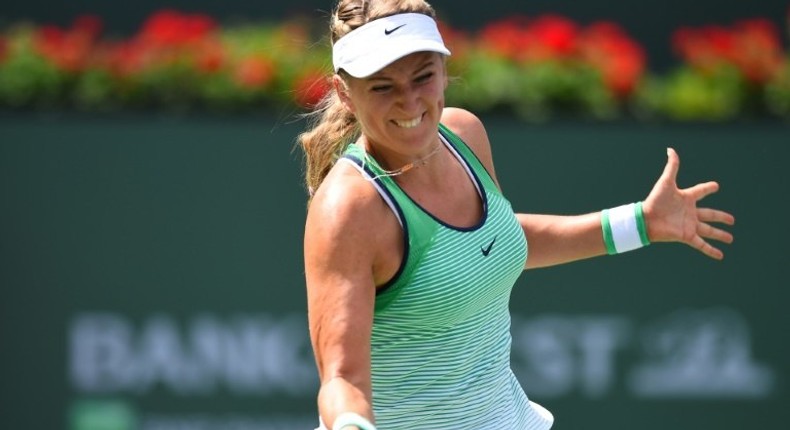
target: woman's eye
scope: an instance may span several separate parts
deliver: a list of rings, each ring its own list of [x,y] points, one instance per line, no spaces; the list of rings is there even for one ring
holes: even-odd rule
[[[427,73],[419,76],[414,80],[418,83],[423,83],[429,81],[432,76],[433,78],[433,72],[429,72],[431,73]]]
[[[375,86],[370,89],[374,92],[384,92],[388,91],[391,87],[390,85],[382,85],[380,86]]]

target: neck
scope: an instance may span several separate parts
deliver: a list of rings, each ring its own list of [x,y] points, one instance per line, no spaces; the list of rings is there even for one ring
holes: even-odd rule
[[[393,170],[386,170],[380,161],[379,164],[384,172],[380,176],[395,176],[403,174],[413,169],[426,165],[432,158],[435,155],[441,150],[442,146],[441,140],[437,139],[435,144],[431,150],[426,154]],[[370,156],[379,160],[375,155],[375,151],[366,151]]]

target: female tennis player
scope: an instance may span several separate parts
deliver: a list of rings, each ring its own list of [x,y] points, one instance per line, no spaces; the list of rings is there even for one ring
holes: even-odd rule
[[[454,429],[538,430],[551,428],[554,419],[548,411],[529,400],[510,368],[510,321],[508,305],[512,285],[524,269],[561,264],[595,256],[625,252],[656,242],[683,242],[719,260],[724,254],[707,240],[731,243],[733,236],[712,223],[734,224],[733,216],[723,211],[696,207],[699,200],[719,189],[714,181],[679,190],[675,182],[680,160],[670,148],[664,172],[644,201],[577,216],[515,214],[499,188],[486,131],[480,120],[468,111],[444,106],[444,91],[448,83],[445,60],[450,55],[437,28],[432,7],[423,0],[340,0],[331,17],[334,71],[332,91],[317,111],[313,125],[298,138],[306,155],[306,182],[311,194],[304,243],[310,333],[320,379],[318,402],[321,429]]]

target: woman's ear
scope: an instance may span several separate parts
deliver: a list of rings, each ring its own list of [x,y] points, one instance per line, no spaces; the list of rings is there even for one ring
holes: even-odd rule
[[[343,104],[348,111],[353,114],[354,112],[354,107],[350,95],[348,87],[346,83],[339,74],[335,74],[332,79],[332,83],[337,94]]]

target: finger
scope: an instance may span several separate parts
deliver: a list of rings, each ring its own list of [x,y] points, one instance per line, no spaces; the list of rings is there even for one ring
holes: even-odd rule
[[[723,252],[716,248],[712,246],[704,240],[699,236],[695,236],[695,238],[691,241],[690,245],[698,250],[704,254],[714,259],[719,260],[723,259]]]
[[[733,215],[724,211],[707,208],[697,208],[697,215],[699,220],[705,222],[721,223],[729,225],[735,225],[735,219]]]
[[[697,230],[697,232],[701,237],[709,239],[717,240],[717,241],[729,244],[733,242],[733,235],[726,231],[709,225],[705,223],[699,223]]]
[[[671,148],[667,148],[667,162],[663,171],[660,179],[666,181],[671,181],[672,183],[676,183],[678,170],[679,170],[679,158],[676,152]]]
[[[684,190],[692,195],[698,201],[703,199],[709,195],[714,193],[719,190],[719,184],[714,181],[711,181],[699,184]]]

